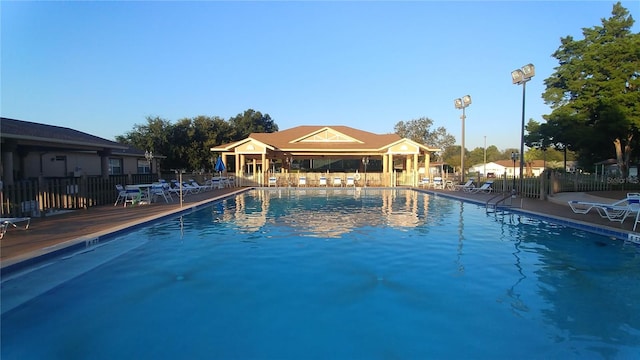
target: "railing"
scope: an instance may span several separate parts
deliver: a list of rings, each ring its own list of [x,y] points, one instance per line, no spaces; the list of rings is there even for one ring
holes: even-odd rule
[[[12,185],[4,185],[0,194],[0,216],[5,217],[18,217],[27,216],[36,217],[61,210],[75,210],[113,203],[117,197],[116,184],[124,185],[138,183],[149,183],[157,180],[157,176],[150,174],[133,174],[131,175],[111,176],[107,178],[86,176],[78,177],[43,178],[24,180],[17,182]]]
[[[340,177],[345,184],[347,176],[354,176],[356,180],[355,185],[360,187],[365,186],[374,187],[389,186],[385,184],[391,183],[391,179],[388,175],[380,173],[367,173],[341,172],[298,172],[284,173],[259,172],[251,174],[244,174],[236,179],[237,186],[268,186],[268,177],[276,176],[278,186],[288,186],[295,187],[299,186],[299,179],[304,177],[306,181],[306,186],[311,187],[315,187],[320,186],[320,178],[324,176],[327,180],[327,186],[332,187],[334,177]]]
[[[1,217],[41,216],[50,212],[81,209],[114,203],[117,197],[116,184],[124,185],[156,182],[159,177],[155,174],[132,174],[128,175],[114,175],[107,178],[85,176],[81,177],[43,178],[20,181],[12,185],[4,185],[0,194],[0,213]],[[515,186],[516,192],[523,197],[545,199],[547,195],[562,192],[581,192],[619,190],[640,191],[640,184],[636,178],[622,179],[603,179],[594,175],[587,175],[576,173],[565,173],[545,172],[541,177],[528,177],[523,179],[521,190],[519,180],[505,177],[492,179],[494,192],[501,193],[511,193]],[[284,173],[276,174],[279,186],[298,186],[298,179],[303,176],[307,179],[307,186],[318,186],[320,177],[324,176],[328,179],[327,186],[332,186],[334,177],[340,177],[344,180],[353,173],[336,172],[332,173],[319,173]],[[355,186],[379,187],[394,183],[395,186],[410,185],[414,179],[400,173],[391,175],[380,173],[360,173]],[[235,179],[235,186],[267,186],[270,173],[259,173]],[[183,181],[192,178],[202,183],[213,174],[183,174]],[[176,178],[176,173],[168,173],[160,175],[167,180]]]

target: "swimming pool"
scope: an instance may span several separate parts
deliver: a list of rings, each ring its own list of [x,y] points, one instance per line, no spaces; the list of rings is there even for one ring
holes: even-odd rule
[[[2,283],[2,359],[100,359],[135,358],[244,359],[507,358],[633,358],[640,350],[640,251],[638,246],[516,214],[487,214],[481,206],[406,189],[326,189],[279,189],[254,189],[181,217],[138,230],[100,245],[6,278]]]

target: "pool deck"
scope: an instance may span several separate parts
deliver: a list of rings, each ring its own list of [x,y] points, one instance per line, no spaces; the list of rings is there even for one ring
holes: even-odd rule
[[[24,223],[19,223],[17,228],[10,227],[0,243],[0,269],[80,244],[89,244],[95,240],[131,227],[153,221],[168,216],[180,214],[224,197],[247,190],[244,188],[225,188],[185,196],[182,206],[178,201],[168,203],[159,202],[148,205],[132,206],[127,207],[107,205],[50,216],[32,218],[28,229],[24,230]],[[568,205],[568,200],[579,200],[597,202],[611,202],[625,197],[626,191],[607,191],[586,193],[574,192],[557,194],[547,200],[513,198],[511,208],[522,212],[549,217],[581,226],[594,227],[617,232],[631,232],[633,227],[633,219],[627,219],[624,223],[614,222],[602,218],[594,211],[588,214],[575,214]],[[497,194],[473,194],[460,191],[434,190],[425,190],[431,193],[481,204],[485,204],[489,199],[494,198]]]

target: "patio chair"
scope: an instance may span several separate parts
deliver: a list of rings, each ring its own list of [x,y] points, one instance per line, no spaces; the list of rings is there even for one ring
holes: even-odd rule
[[[470,193],[491,193],[493,189],[492,188],[493,181],[486,181],[482,186],[477,188],[473,188],[468,191]]]
[[[170,192],[166,186],[165,188],[165,185],[161,183],[154,183],[151,188],[150,191],[150,195],[153,201],[156,197],[160,197],[164,198],[165,202],[169,203],[169,198],[172,202],[174,200],[173,199]]]
[[[272,186],[277,187],[277,177],[273,176],[270,176],[268,179],[268,186],[270,187]]]
[[[341,177],[334,177],[333,182],[333,184],[334,188],[336,186],[342,187],[343,186],[342,179]]]
[[[419,185],[421,187],[428,188],[430,185],[430,179],[427,177],[425,177],[421,179]]]
[[[146,195],[146,191],[142,191],[140,188],[136,187],[126,186],[125,189],[126,193],[123,205],[126,208],[127,204],[136,205],[140,204],[146,201],[148,204],[149,200]]]
[[[300,187],[305,186],[307,185],[306,181],[306,177],[303,176],[299,178],[298,186]]]
[[[327,178],[325,176],[321,176],[319,179],[319,186],[323,186],[326,187],[327,185]]]
[[[125,189],[121,184],[117,184],[116,187],[117,192],[118,190],[118,195],[116,201],[115,200],[114,206],[116,206],[120,201],[124,201],[126,199],[127,193]]]
[[[12,227],[17,228],[16,222],[17,223],[24,222],[28,222],[25,226],[25,230],[29,228],[31,218],[29,217],[13,217],[11,218],[0,218],[0,239],[2,239],[6,233],[7,230],[9,226],[14,226]]]

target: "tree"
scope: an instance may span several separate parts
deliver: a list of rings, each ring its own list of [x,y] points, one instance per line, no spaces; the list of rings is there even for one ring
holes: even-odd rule
[[[431,127],[434,121],[426,117],[421,118],[412,120],[406,122],[402,121],[398,122],[394,127],[394,132],[400,137],[409,139],[418,143],[427,145],[439,148],[443,150],[451,146],[455,143],[455,137],[447,133],[446,129],[443,127],[439,127],[431,131]]]
[[[261,133],[270,133],[278,131],[278,127],[268,114],[263,114],[252,109],[248,109],[243,113],[229,119],[229,122],[234,131],[234,140],[240,140],[246,138],[252,133],[258,132]]]
[[[186,168],[192,170],[212,169],[212,153],[208,150],[212,147],[246,138],[252,132],[270,132],[277,131],[278,127],[268,114],[263,115],[259,112],[250,109],[227,121],[219,117],[200,116],[180,119],[174,124],[159,117],[146,117],[146,124],[135,124],[133,130],[123,135],[116,136],[116,141],[129,145],[141,150],[152,150],[155,154],[167,157],[160,161],[164,170]]]
[[[465,162],[466,164],[467,160],[471,166],[485,163],[485,147],[477,147],[468,153],[468,157]],[[491,145],[486,148],[486,163],[502,159],[502,155],[498,149],[495,145]]]
[[[602,25],[583,29],[583,40],[574,40],[571,35],[561,39],[561,47],[552,55],[560,62],[552,75],[544,81],[546,89],[542,96],[546,103],[552,107],[552,113],[544,116],[547,123],[540,125],[539,132],[554,146],[576,151],[579,159],[584,163],[615,156],[621,170],[626,178],[629,163],[632,155],[638,146],[638,131],[640,124],[640,34],[630,32],[634,21],[628,11],[619,2],[614,4],[611,18],[601,20]]]

